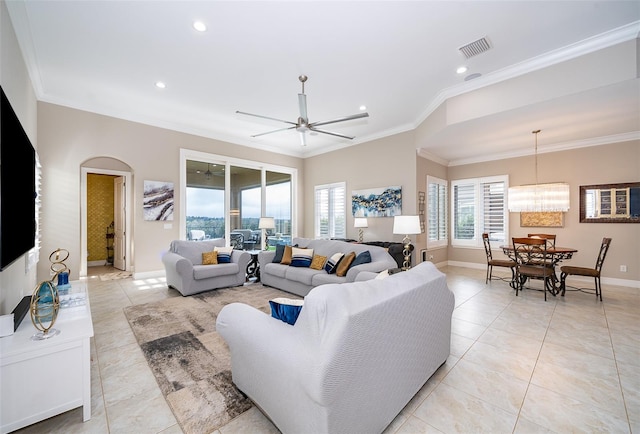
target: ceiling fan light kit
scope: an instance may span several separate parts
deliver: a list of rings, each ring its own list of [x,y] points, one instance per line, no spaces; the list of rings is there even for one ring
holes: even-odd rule
[[[364,118],[369,116],[367,112],[357,114],[334,119],[325,121],[313,122],[309,122],[307,111],[307,106],[306,95],[304,91],[305,82],[309,79],[306,75],[300,75],[298,78],[302,86],[302,93],[298,94],[299,112],[299,116],[296,122],[288,121],[267,116],[238,111],[236,113],[285,123],[291,126],[253,135],[253,138],[273,133],[295,129],[299,134],[302,146],[306,146],[306,133],[319,133],[352,140],[355,136],[349,136],[317,128],[317,127],[341,122]]]

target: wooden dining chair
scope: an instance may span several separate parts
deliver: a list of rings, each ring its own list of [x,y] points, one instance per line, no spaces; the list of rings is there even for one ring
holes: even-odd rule
[[[494,266],[499,267],[509,268],[511,271],[511,285],[515,286],[513,282],[515,282],[515,272],[516,262],[510,259],[493,259],[492,254],[490,242],[488,233],[483,233],[482,235],[487,261],[487,270],[486,275],[485,284],[487,284],[489,280],[493,280],[492,272]],[[504,278],[497,277],[494,279],[505,280]]]
[[[547,243],[547,248],[555,248],[556,242],[556,235],[554,234],[546,234],[539,233],[535,234],[528,234],[528,237],[538,238],[545,239]]]
[[[601,271],[602,267],[612,239],[610,238],[603,238],[597,260],[594,268],[570,266],[561,266],[561,281],[560,285],[561,291],[561,295],[564,296],[566,288],[566,277],[569,275],[576,275],[588,277],[593,277],[595,281],[595,294],[602,302]]]
[[[543,287],[545,302],[547,299],[547,290],[555,296],[555,291],[553,287],[554,269],[546,264],[551,263],[551,255],[548,253],[546,240],[541,238],[518,238],[512,237],[513,249],[517,264],[516,271],[516,296],[518,295],[518,291],[523,289],[525,281],[529,279],[539,279],[543,280]]]

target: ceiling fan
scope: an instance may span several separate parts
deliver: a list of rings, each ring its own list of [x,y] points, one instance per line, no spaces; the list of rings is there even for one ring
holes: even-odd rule
[[[299,133],[302,146],[306,146],[306,137],[305,135],[307,131],[316,132],[352,140],[354,137],[319,129],[317,127],[361,118],[368,117],[368,113],[364,112],[331,120],[315,122],[309,122],[307,112],[307,106],[306,95],[304,92],[304,85],[308,78],[306,75],[302,75],[298,77],[302,85],[302,93],[298,94],[299,109],[300,114],[296,122],[288,121],[266,116],[239,111],[235,113],[267,119],[273,120],[291,125],[291,126],[253,135],[250,137],[256,137],[277,132],[294,129]]]

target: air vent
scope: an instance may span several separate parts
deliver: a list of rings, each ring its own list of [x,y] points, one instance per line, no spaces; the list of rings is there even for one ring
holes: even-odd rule
[[[459,48],[459,49],[467,59],[482,53],[490,49],[491,47],[488,40],[486,38],[482,38],[477,40]]]

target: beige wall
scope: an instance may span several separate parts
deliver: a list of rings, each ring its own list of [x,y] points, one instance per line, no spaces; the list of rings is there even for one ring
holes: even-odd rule
[[[640,141],[632,141],[538,155],[538,179],[540,183],[558,181],[569,182],[571,190],[571,209],[565,214],[564,227],[548,229],[551,233],[557,234],[557,245],[573,247],[579,250],[569,264],[579,266],[594,266],[600,244],[603,237],[609,237],[613,239],[603,270],[603,277],[640,282],[640,224],[604,223],[579,223],[579,185],[633,182],[640,182]],[[449,167],[449,180],[495,175],[509,174],[509,182],[512,186],[535,183],[534,156],[528,156],[467,165]],[[448,260],[460,262],[485,263],[484,251],[480,249],[450,248],[448,252]],[[525,235],[533,228],[520,228],[519,213],[510,213],[509,237]],[[624,273],[619,271],[619,265],[627,265],[628,271]]]
[[[132,172],[134,199],[133,219],[134,249],[132,264],[136,273],[153,272],[163,270],[161,256],[173,239],[179,238],[180,202],[179,179],[180,148],[295,168],[300,171],[302,167],[302,159],[267,152],[210,139],[118,119],[46,103],[38,102],[38,131],[41,139],[39,151],[43,170],[43,251],[47,252],[59,247],[67,248],[70,252],[71,279],[78,278],[81,248],[80,243],[81,231],[80,200],[81,166],[90,159],[101,158],[113,158],[129,166]],[[176,188],[174,220],[171,228],[165,229],[165,222],[144,222],[141,208],[144,180],[152,180],[173,182]],[[38,276],[47,276],[49,264],[41,260],[38,266]],[[299,193],[299,213],[302,201]]]
[[[0,1],[0,83],[33,146],[38,150],[37,137],[37,104],[35,94],[26,67],[25,63],[20,51],[12,24],[4,1]],[[0,314],[6,314],[11,312],[23,296],[31,294],[36,284],[36,273],[35,268],[29,272],[25,272],[25,258],[21,257],[0,273]]]
[[[358,239],[358,230],[353,227],[354,222],[351,210],[351,191],[356,190],[400,185],[402,189],[402,214],[417,214],[416,164],[415,166],[416,153],[412,132],[407,132],[305,159],[304,164],[304,237],[314,237],[314,186],[338,182],[346,182],[347,206],[347,238]],[[401,241],[404,236],[392,234],[393,218],[368,218],[368,228],[364,229],[364,241]]]

